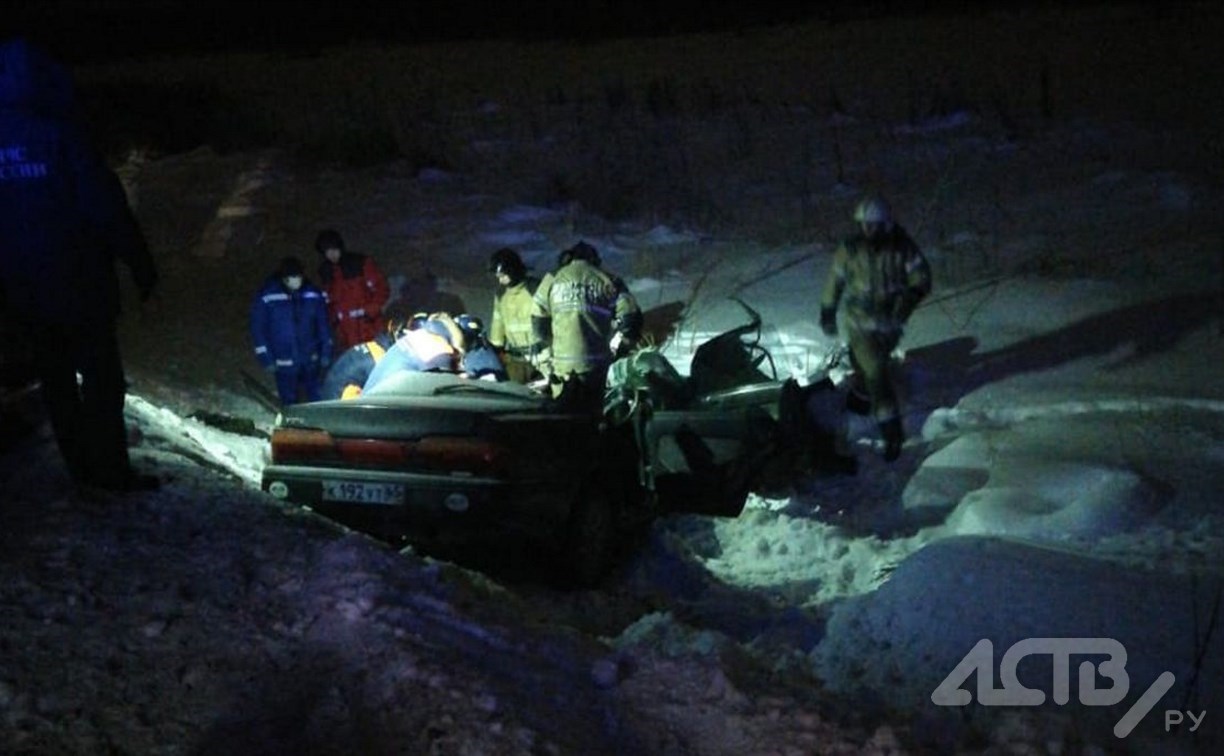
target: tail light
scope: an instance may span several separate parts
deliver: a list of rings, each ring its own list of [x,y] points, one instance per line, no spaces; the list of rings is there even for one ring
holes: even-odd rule
[[[333,439],[327,432],[319,430],[294,428],[274,428],[271,439],[271,459],[274,464],[282,464],[337,461],[340,457]]]
[[[322,464],[330,466],[343,465],[364,468],[416,470],[489,476],[504,476],[510,469],[511,454],[505,446],[481,439],[446,437],[429,437],[416,441],[373,439],[335,438],[323,430],[291,428],[278,428],[273,431],[271,442],[271,459],[274,464]]]
[[[346,463],[361,467],[395,468],[404,467],[410,462],[412,454],[411,449],[413,443],[390,440],[374,439],[338,439],[336,443],[340,458]]]
[[[510,451],[505,447],[483,439],[444,437],[426,437],[415,444],[414,462],[420,465],[436,471],[446,471],[498,476],[506,474],[510,467]]]

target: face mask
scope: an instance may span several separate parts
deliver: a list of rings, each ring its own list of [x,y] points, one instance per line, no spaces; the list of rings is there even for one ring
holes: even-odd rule
[[[296,291],[300,289],[303,283],[303,279],[302,276],[293,275],[295,276],[286,276],[283,280],[285,287],[292,291]]]

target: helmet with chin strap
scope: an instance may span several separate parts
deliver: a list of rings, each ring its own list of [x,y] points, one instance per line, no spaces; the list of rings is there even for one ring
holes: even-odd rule
[[[891,227],[893,221],[891,209],[887,201],[877,194],[865,198],[859,202],[854,211],[853,218],[855,222],[880,224],[886,227]]]
[[[489,272],[495,275],[503,274],[508,276],[512,284],[521,281],[526,275],[527,269],[521,258],[515,250],[507,247],[499,249],[491,255],[488,266]]]
[[[408,330],[414,330],[424,325],[429,320],[429,313],[425,312],[415,312],[408,320],[406,328]]]
[[[483,332],[484,328],[483,323],[479,317],[468,314],[461,314],[454,319],[456,323],[464,333],[467,338],[471,339],[480,336]]]
[[[582,260],[597,267],[601,265],[601,259],[596,249],[591,245],[583,240],[580,240],[568,250],[569,255],[571,260]]]

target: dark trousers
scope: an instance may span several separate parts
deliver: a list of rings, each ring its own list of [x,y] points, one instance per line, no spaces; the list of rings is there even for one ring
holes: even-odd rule
[[[556,405],[561,411],[588,414],[596,418],[602,417],[606,378],[606,369],[580,373],[571,373],[563,378],[553,375],[552,389]]]
[[[113,322],[79,322],[68,325],[24,324],[41,386],[41,392],[59,449],[72,478],[79,483],[106,486],[122,485],[131,474],[123,412],[126,384]]]
[[[852,368],[870,400],[872,413],[876,421],[881,423],[899,417],[900,411],[897,394],[895,368],[891,355],[900,338],[900,331],[871,331],[850,328],[848,338]]]
[[[275,372],[275,380],[279,397],[283,405],[289,405],[304,401],[319,401],[322,397],[322,382],[320,376],[320,370],[316,364],[304,367],[291,366],[287,367],[278,367]]]

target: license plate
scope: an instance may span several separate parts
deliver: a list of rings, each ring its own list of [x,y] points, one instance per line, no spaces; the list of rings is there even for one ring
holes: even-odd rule
[[[328,501],[385,505],[398,505],[403,503],[405,499],[405,488],[404,484],[384,483],[376,483],[353,481],[323,481],[323,499]]]

